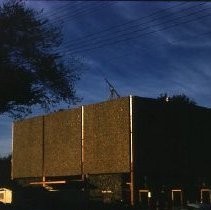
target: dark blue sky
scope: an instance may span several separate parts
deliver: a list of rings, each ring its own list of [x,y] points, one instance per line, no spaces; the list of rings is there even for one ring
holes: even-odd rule
[[[113,84],[121,96],[125,96],[131,94],[146,97],[157,97],[162,93],[166,93],[169,95],[185,93],[185,94],[202,106],[211,107],[211,61],[210,57],[211,51],[211,3],[202,1],[198,2],[160,1],[101,1],[81,1],[77,2],[71,1],[26,1],[27,5],[39,10],[43,8],[43,15],[49,18],[52,23],[62,25],[64,37],[63,46],[59,49],[67,60],[70,55],[82,57],[86,68],[82,70],[81,79],[77,85],[77,94],[84,99],[78,105],[90,103],[94,103],[107,100],[109,95],[108,88],[104,80],[104,76]],[[0,154],[5,155],[11,151],[11,124],[12,120],[4,116],[0,122]]]

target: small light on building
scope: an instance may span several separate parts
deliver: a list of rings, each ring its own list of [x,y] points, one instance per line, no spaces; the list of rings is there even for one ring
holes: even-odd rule
[[[151,192],[148,192],[148,198],[151,198]]]
[[[102,193],[114,193],[110,190],[102,190]]]

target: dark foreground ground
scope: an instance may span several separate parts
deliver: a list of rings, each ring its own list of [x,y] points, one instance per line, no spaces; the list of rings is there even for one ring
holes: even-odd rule
[[[0,204],[0,210],[194,210],[192,209],[187,209],[179,207],[176,208],[171,206],[155,206],[151,205],[150,208],[146,206],[136,205],[138,206],[132,207],[126,203],[109,200],[105,204],[105,199],[101,198],[97,198],[100,200],[90,200],[89,196],[85,192],[81,193],[76,193],[79,191],[75,191],[69,190],[70,191],[48,192],[43,190],[39,188],[20,188],[13,191],[13,201],[11,205]],[[207,210],[211,210],[211,209],[205,209]]]
[[[56,203],[58,204],[52,203],[48,203],[40,205],[39,202],[36,205],[32,206],[26,203],[21,205],[16,205],[14,204],[10,205],[6,205],[0,204],[0,210],[137,210],[144,209],[139,206],[136,207],[130,207],[129,205],[113,204],[95,203],[97,202],[82,204],[76,204],[68,205],[62,204]]]

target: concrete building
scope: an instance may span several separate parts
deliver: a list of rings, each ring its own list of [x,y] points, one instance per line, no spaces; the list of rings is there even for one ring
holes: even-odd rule
[[[190,105],[184,105],[153,99],[130,96],[114,100],[80,107],[75,109],[66,110],[15,122],[13,128],[12,179],[33,184],[41,184],[45,187],[62,183],[66,185],[76,179],[81,181],[80,190],[88,190],[90,198],[99,198],[107,202],[112,200],[129,202],[133,205],[139,203],[147,205],[165,205],[169,204],[180,205],[186,202],[205,201],[210,203],[210,196],[211,172],[210,168],[211,158],[211,109]]]

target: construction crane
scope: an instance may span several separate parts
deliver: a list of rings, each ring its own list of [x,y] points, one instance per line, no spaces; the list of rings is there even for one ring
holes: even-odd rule
[[[105,78],[105,81],[109,88],[110,93],[109,97],[109,101],[110,100],[116,99],[121,97],[120,96],[119,94],[114,87],[108,80],[108,79]]]

